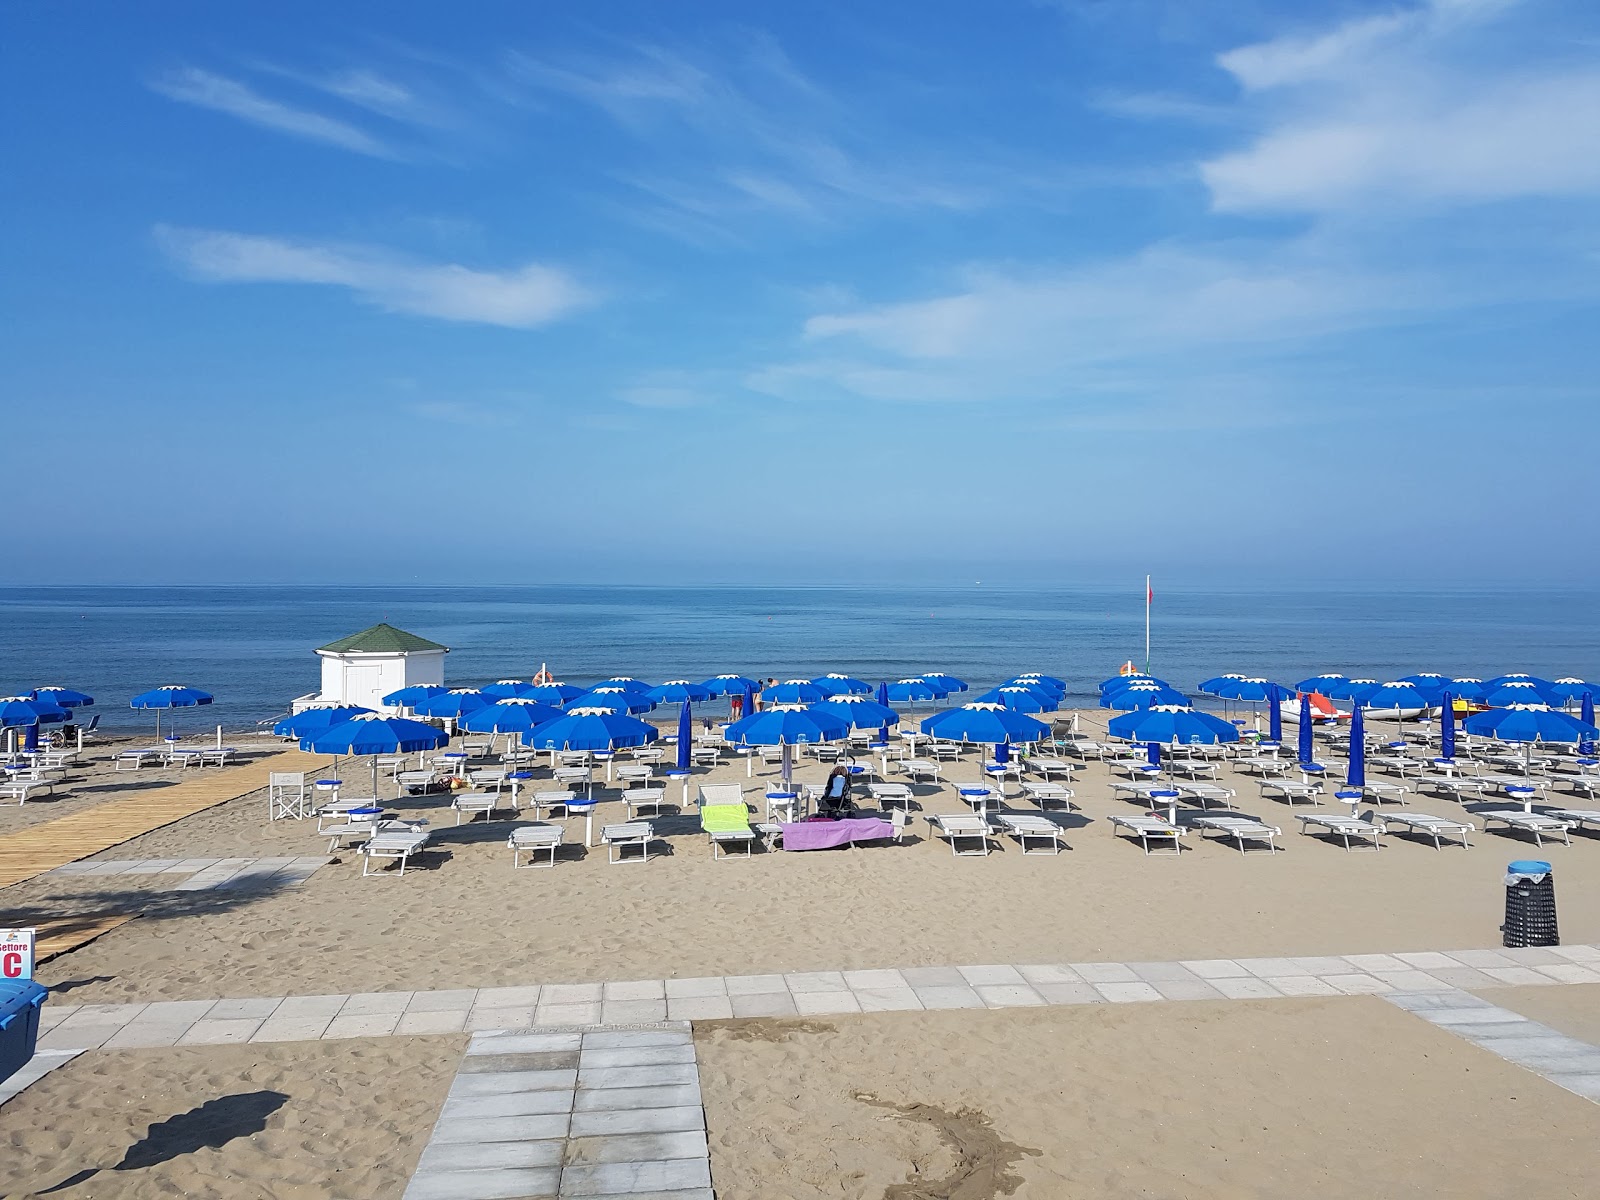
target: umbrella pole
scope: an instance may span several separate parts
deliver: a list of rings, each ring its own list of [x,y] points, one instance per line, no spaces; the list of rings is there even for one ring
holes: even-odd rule
[[[371,758],[371,780],[372,796],[375,801],[378,794],[377,776],[378,772],[377,761],[377,756],[375,753]]]

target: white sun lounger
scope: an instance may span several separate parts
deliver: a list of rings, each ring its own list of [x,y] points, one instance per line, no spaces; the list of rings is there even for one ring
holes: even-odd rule
[[[1170,764],[1170,769],[1173,774],[1196,780],[1204,779],[1215,780],[1220,776],[1216,763],[1203,760],[1191,759],[1173,759]]]
[[[646,787],[623,790],[622,797],[625,804],[628,821],[633,821],[641,815],[644,808],[652,809],[652,815],[659,816],[665,793],[665,787]]]
[[[1044,817],[1033,814],[1018,814],[1004,813],[997,816],[998,821],[1005,830],[1017,839],[1023,854],[1059,854],[1061,849],[1061,828]],[[1043,849],[1028,849],[1030,841],[1043,843]]]
[[[1113,782],[1111,788],[1114,797],[1131,800],[1147,804],[1151,803],[1151,792],[1163,790],[1179,790],[1175,788],[1169,788],[1164,784],[1159,782],[1146,781],[1133,783]]]
[[[1281,833],[1281,829],[1250,818],[1219,816],[1202,816],[1194,819],[1193,824],[1203,830],[1212,830],[1222,839],[1233,839],[1241,853],[1246,852],[1246,843],[1250,841],[1264,842],[1272,854],[1278,849],[1275,840]]]
[[[0,782],[0,797],[17,800],[19,807],[35,794],[54,794],[54,782],[48,779],[20,779]]]
[[[1600,831],[1600,810],[1558,809],[1551,809],[1545,814],[1557,819],[1569,822],[1575,827],[1580,829],[1593,828]]]
[[[1288,775],[1294,768],[1294,762],[1286,758],[1282,759],[1271,757],[1249,757],[1236,760],[1236,768],[1242,773],[1256,774],[1262,777]]]
[[[990,851],[989,840],[993,832],[986,818],[974,815],[932,814],[927,819],[938,835],[946,839],[954,856],[986,856]],[[961,849],[963,843],[970,845],[968,849]]]
[[[507,844],[513,851],[513,868],[554,867],[557,850],[562,842],[564,831],[560,825],[541,823],[517,826],[512,830]],[[537,861],[541,854],[546,857],[546,862]],[[525,854],[528,861],[522,861]]]
[[[474,791],[458,792],[452,801],[452,807],[456,813],[456,825],[460,825],[464,816],[469,820],[474,816],[481,813],[489,820],[493,820],[493,814],[498,802],[498,794],[493,792]]]
[[[1322,784],[1287,781],[1289,780],[1261,780],[1258,784],[1263,799],[1281,799],[1292,807],[1299,799],[1315,803],[1322,790]]]
[[[1080,765],[1057,757],[1047,756],[1036,756],[1027,760],[1027,768],[1042,776],[1045,781],[1049,782],[1053,776],[1058,774],[1070,781],[1073,772],[1080,769]]]
[[[1187,828],[1153,816],[1130,816],[1117,814],[1108,818],[1114,837],[1119,827],[1128,830],[1131,835],[1139,839],[1146,855],[1161,853],[1179,854],[1181,849],[1178,839],[1187,835]],[[1168,851],[1151,850],[1151,840],[1172,842]]]
[[[1197,801],[1203,810],[1209,807],[1210,801],[1216,801],[1227,807],[1236,795],[1235,790],[1218,784],[1201,782],[1176,785],[1176,790],[1184,797]]]
[[[141,769],[147,760],[158,763],[162,762],[166,753],[166,747],[159,748],[144,748],[123,750],[117,754],[114,764],[114,771],[135,771]]]
[[[1476,826],[1471,822],[1457,820],[1419,813],[1380,814],[1376,819],[1384,826],[1386,833],[1390,825],[1399,825],[1410,831],[1431,836],[1436,849],[1441,848],[1443,841],[1458,837],[1463,848],[1470,848],[1469,834],[1476,831]]]
[[[1312,834],[1314,829],[1320,829],[1342,840],[1344,849],[1348,852],[1352,849],[1351,840],[1370,841],[1370,849],[1376,850],[1381,849],[1380,836],[1386,832],[1383,826],[1374,822],[1343,814],[1310,813],[1297,815],[1297,819],[1301,822],[1303,835]]]
[[[1555,788],[1565,787],[1572,795],[1581,795],[1593,800],[1600,794],[1600,779],[1592,775],[1580,774],[1564,776],[1551,785]]]
[[[1483,821],[1487,833],[1490,821],[1497,821],[1510,829],[1533,833],[1537,845],[1543,846],[1543,836],[1560,836],[1564,845],[1570,845],[1569,831],[1572,826],[1568,821],[1549,815],[1518,810],[1490,810],[1476,813]]]
[[[347,843],[359,842],[373,836],[384,827],[384,815],[381,810],[368,813],[351,813],[347,811],[340,814],[341,823],[324,826],[319,818],[318,834],[329,838],[328,850],[330,854]],[[360,806],[378,808],[375,800],[359,801]],[[391,821],[396,828],[410,828]]]
[[[602,826],[601,839],[608,849],[608,861],[614,864],[629,861],[647,861],[649,844],[653,837],[653,827],[648,821],[634,821],[621,824]],[[629,847],[639,849],[639,854],[635,857],[628,854]]]
[[[418,831],[407,828],[381,829],[359,848],[364,858],[363,877],[375,873],[371,870],[374,860],[398,860],[400,867],[398,875],[403,876],[410,856],[420,852],[428,843],[430,835],[427,831]]]
[[[1073,811],[1075,792],[1065,785],[1049,782],[1036,782],[1026,781],[1021,784],[1024,794],[1038,805],[1041,810],[1046,810],[1052,805],[1059,805],[1067,811]]]
[[[1406,796],[1409,790],[1405,785],[1381,781],[1369,781],[1360,789],[1376,803],[1390,801],[1403,805],[1407,804]]]
[[[1419,791],[1426,789],[1437,795],[1459,800],[1461,796],[1470,793],[1482,795],[1484,784],[1478,778],[1456,775],[1425,775],[1417,781]]]
[[[912,797],[909,786],[897,783],[868,783],[868,791],[872,798],[883,808],[897,808],[908,811]]]
[[[913,758],[904,760],[899,764],[899,769],[914,783],[920,778],[924,777],[937,784],[941,781],[942,764],[934,760]]]

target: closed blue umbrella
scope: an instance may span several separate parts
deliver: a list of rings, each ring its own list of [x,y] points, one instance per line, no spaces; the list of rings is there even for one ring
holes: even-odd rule
[[[752,691],[759,686],[756,680],[736,674],[723,674],[704,681],[703,685],[714,695],[738,695]]]
[[[72,708],[94,706],[94,697],[72,688],[57,686],[35,688],[28,694],[31,699],[42,700],[63,708]]]
[[[866,697],[857,695],[840,695],[810,706],[811,710],[826,712],[844,720],[853,728],[886,727],[899,721],[899,715],[892,709]]]
[[[1269,740],[1274,743],[1280,743],[1282,734],[1281,699],[1275,694],[1269,698]]]
[[[1441,729],[1440,754],[1444,759],[1453,760],[1455,756],[1456,742],[1456,725],[1454,709],[1454,695],[1447,690],[1441,697]]]
[[[515,697],[529,697],[537,685],[529,681],[513,679],[503,679],[481,688],[483,694],[496,700]]]
[[[301,749],[309,752],[333,755],[372,756],[372,798],[377,796],[377,755],[408,753],[440,748],[448,743],[448,737],[443,731],[419,721],[368,713],[356,716],[301,740]]]
[[[754,696],[755,688],[748,684],[743,691],[742,702],[742,714],[746,716],[754,714],[756,708]]]
[[[425,697],[412,706],[416,714],[430,717],[459,719],[495,702],[476,689],[455,689],[441,694]]]
[[[1300,705],[1298,735],[1298,757],[1301,764],[1314,763],[1312,720],[1309,694],[1301,694]]]
[[[931,702],[940,698],[948,693],[919,677],[915,677],[896,681],[887,685],[886,698],[889,703],[922,703]]]
[[[809,704],[828,698],[829,693],[817,685],[806,679],[788,679],[764,691],[764,698],[769,704],[780,705]]]
[[[523,734],[561,716],[562,710],[526,697],[508,697],[468,714],[459,721],[459,727],[467,732],[494,734]]]
[[[584,694],[585,689],[560,681],[537,685],[525,694],[525,698],[533,699],[554,706],[561,707]]]
[[[407,686],[384,696],[381,701],[385,706],[411,708],[421,701],[433,696],[446,694],[449,689],[442,685],[430,684],[417,684]]]
[[[182,685],[165,685],[136,695],[130,702],[131,709],[156,710],[156,737],[160,737],[160,710],[173,709],[210,705],[214,699],[211,694],[198,689]]]
[[[876,702],[881,706],[887,708],[889,704],[887,681],[880,681],[875,698]],[[888,725],[884,724],[880,729],[878,740],[880,744],[888,742]]]
[[[1025,713],[1035,713],[1056,710],[1058,700],[1054,697],[1027,687],[1015,686],[1004,686],[981,694],[976,698],[980,701],[1000,704],[1006,708]]]
[[[599,686],[570,702],[567,708],[606,708],[612,711],[631,715],[651,711],[655,706],[655,702],[647,694],[633,691],[619,687]]]
[[[1517,704],[1552,704],[1552,698],[1544,687],[1539,686],[1530,680],[1512,680],[1498,686],[1487,688],[1484,702],[1493,707],[1506,707]]]
[[[1108,731],[1114,736],[1134,742],[1189,745],[1229,743],[1239,741],[1238,731],[1230,722],[1186,705],[1164,705],[1149,709],[1131,711],[1112,719],[1108,724]]]
[[[574,705],[563,712],[561,716],[538,727],[523,737],[523,744],[541,750],[599,751],[642,745],[658,740],[659,731],[649,723],[608,708],[590,708]]]
[[[1154,767],[1160,768],[1161,764],[1161,751],[1160,744],[1156,742],[1149,742],[1147,748],[1147,762]]]
[[[300,739],[312,737],[358,716],[369,714],[374,711],[363,706],[345,705],[334,705],[309,708],[280,720],[273,725],[272,731],[275,735],[293,737]]]
[[[693,723],[689,699],[685,698],[681,705],[678,723],[676,743],[676,768],[681,771],[691,770],[693,733]]]
[[[1350,730],[1350,746],[1348,763],[1347,784],[1353,788],[1365,788],[1364,736],[1364,721],[1362,709],[1358,706],[1352,711]]]
[[[822,689],[827,698],[843,694],[868,695],[872,692],[871,685],[843,674],[831,673],[810,680],[813,684]]]
[[[802,744],[818,744],[842,740],[848,736],[849,726],[844,719],[817,706],[810,707],[788,704],[780,704],[732,723],[726,729],[725,736],[728,741],[745,745],[776,745],[782,747],[782,777],[786,785],[792,780],[792,746]]]
[[[1595,712],[1592,692],[1586,692],[1581,696],[1580,711],[1580,719],[1585,725],[1595,726]],[[1592,756],[1595,752],[1594,740],[1586,738],[1579,742],[1579,751],[1581,755]]]
[[[703,702],[712,699],[712,692],[704,686],[687,680],[669,680],[646,692],[647,697],[657,703]]]

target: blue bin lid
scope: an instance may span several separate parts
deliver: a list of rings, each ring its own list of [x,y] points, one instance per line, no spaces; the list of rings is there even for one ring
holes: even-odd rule
[[[1537,875],[1548,874],[1553,871],[1550,862],[1537,860],[1518,860],[1510,863],[1507,868],[1508,874],[1519,875]]]
[[[0,980],[0,1031],[8,1028],[16,1017],[31,1008],[41,1006],[48,994],[47,988],[31,980]]]

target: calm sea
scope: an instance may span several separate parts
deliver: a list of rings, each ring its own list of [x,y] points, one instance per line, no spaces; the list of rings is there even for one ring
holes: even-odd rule
[[[1092,704],[1097,682],[1145,654],[1142,580],[1131,587],[1046,590],[969,589],[569,587],[527,588],[0,588],[0,695],[58,683],[93,693],[104,727],[145,728],[152,719],[125,707],[131,694],[165,683],[186,683],[215,693],[215,706],[178,717],[181,726],[242,728],[286,710],[288,700],[318,687],[314,647],[383,620],[449,646],[447,682],[464,686],[529,675],[546,662],[557,677],[580,684],[623,673],[653,682],[730,672],[784,678],[842,671],[872,682],[943,669],[981,688],[1033,669],[1066,678],[1079,701]],[[1484,677],[1510,671],[1600,677],[1600,642],[1593,593],[1578,591],[1206,591],[1162,588],[1153,605],[1152,670],[1185,691],[1210,675],[1234,670],[1290,683],[1325,669],[1385,679],[1423,670]]]

